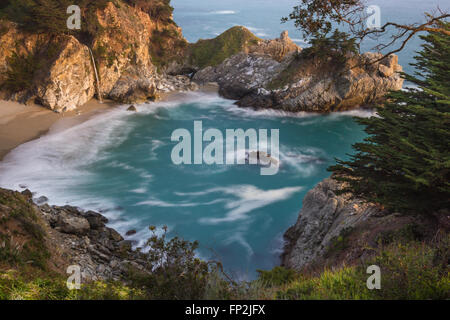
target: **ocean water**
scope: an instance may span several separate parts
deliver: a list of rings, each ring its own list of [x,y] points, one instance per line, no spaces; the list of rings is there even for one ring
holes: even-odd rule
[[[229,100],[221,99],[216,93],[186,93],[172,101],[137,105],[138,113],[126,112],[127,106],[118,107],[74,126],[61,127],[38,139],[20,146],[8,155],[0,165],[0,186],[20,190],[24,185],[36,193],[36,197],[47,195],[51,204],[63,205],[68,204],[102,212],[110,219],[110,225],[124,234],[131,229],[137,230],[136,234],[128,238],[140,246],[150,234],[148,226],[168,226],[170,235],[200,242],[199,257],[221,260],[228,272],[238,279],[253,279],[257,269],[269,269],[278,264],[283,243],[282,235],[296,220],[306,192],[330,174],[326,169],[335,162],[335,158],[345,158],[351,151],[351,145],[363,139],[365,135],[361,127],[354,122],[352,115],[371,116],[369,111],[357,111],[326,115],[281,113],[273,110],[259,111],[238,108]],[[174,165],[171,160],[171,152],[176,143],[170,140],[174,129],[185,128],[192,132],[195,120],[202,120],[204,130],[215,127],[223,132],[227,129],[280,129],[280,172],[274,176],[261,176],[259,168],[252,166],[222,165],[218,166],[198,165]],[[174,0],[176,22],[184,29],[184,34],[190,41],[211,37],[236,24],[246,25],[262,37],[274,38],[287,26],[279,24],[279,17],[287,14],[295,1],[282,0],[274,1],[263,0],[227,1]],[[388,14],[405,19],[417,16],[428,1],[379,1],[388,9]],[[416,46],[404,54],[405,60],[409,59]],[[291,36],[298,41],[294,28],[289,26]]]
[[[282,31],[288,30],[291,38],[300,46],[307,46],[301,32],[294,26],[293,22],[281,23],[281,18],[288,16],[294,6],[301,2],[297,0],[207,0],[171,0],[172,5],[175,9],[174,16],[176,23],[183,28],[184,34],[188,41],[195,42],[199,39],[213,38],[234,25],[243,25],[260,37],[266,39],[278,38]],[[381,10],[381,24],[391,21],[407,24],[425,21],[424,12],[433,12],[438,6],[442,9],[450,10],[450,0],[367,0],[366,3],[370,5],[378,5]],[[421,41],[418,37],[414,37],[402,52],[398,53],[400,64],[404,66],[405,71],[410,73],[415,70],[408,65],[413,61],[414,54],[420,47]],[[376,42],[368,39],[361,47],[362,52],[369,51],[376,46]],[[388,40],[389,36],[383,39]]]
[[[127,112],[125,106],[92,118],[86,122],[42,137],[17,148],[0,164],[0,186],[21,190],[20,185],[24,185],[37,193],[36,197],[47,195],[51,204],[69,204],[100,211],[110,219],[111,225],[124,234],[132,228],[139,232],[130,238],[141,244],[149,235],[148,226],[168,226],[172,236],[177,235],[186,239],[199,241],[201,245],[199,253],[201,257],[219,259],[238,280],[255,277],[255,269],[269,269],[277,264],[282,245],[282,235],[296,220],[305,193],[321,180],[329,175],[325,168],[334,163],[334,157],[345,157],[351,150],[351,144],[362,139],[365,134],[352,119],[353,115],[369,116],[371,112],[357,111],[324,116],[304,113],[289,114],[272,111],[254,111],[236,107],[232,101],[220,98],[214,93],[188,93],[176,101],[138,105],[138,113]],[[176,143],[171,141],[172,132],[180,127],[193,131],[194,120],[201,120],[204,130],[215,127],[225,133],[225,129],[280,129],[280,170],[276,176],[261,176],[258,166],[238,165],[174,165],[171,160],[171,152]]]

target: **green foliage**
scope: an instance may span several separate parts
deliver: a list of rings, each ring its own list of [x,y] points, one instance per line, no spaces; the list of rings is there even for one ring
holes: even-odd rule
[[[325,36],[326,35],[315,34],[315,36],[310,42],[311,46],[304,49],[301,53],[302,56],[308,58],[317,58],[320,60],[324,60],[330,58],[334,60],[334,62],[341,64],[345,63],[348,54],[358,54],[359,50],[359,46],[354,38],[349,38],[348,34],[335,30],[333,34],[329,37]]]
[[[259,274],[258,281],[262,282],[266,287],[280,286],[293,281],[296,277],[296,272],[290,269],[285,269],[287,268],[277,266],[273,269],[268,271],[260,270],[256,270]]]
[[[104,45],[103,44],[99,44],[92,50],[95,59],[97,62],[101,61],[105,61],[107,65],[107,67],[111,67],[117,59],[117,58],[114,53],[110,50]]]
[[[22,54],[18,54],[17,52],[13,52],[11,57],[7,59],[8,68],[6,72],[6,79],[2,86],[4,88],[12,92],[18,92],[24,90],[28,90],[32,88],[33,85],[34,73],[42,67],[36,53]]]
[[[2,20],[0,16],[0,36],[1,36],[7,33],[9,29],[9,25],[7,24],[9,24],[6,20]]]
[[[66,23],[67,17],[68,17],[66,13],[67,7],[74,3],[68,0],[15,0],[13,1],[8,1],[8,5],[3,8],[0,14],[8,19],[8,20],[16,22],[24,30],[39,33],[47,33],[56,34],[63,33],[68,31]]]
[[[129,4],[134,6],[149,14],[152,19],[168,23],[173,23],[172,16],[174,8],[170,6],[170,0],[124,0]]]
[[[96,18],[94,21],[93,17],[97,8],[104,8],[109,1],[107,0],[98,0],[94,1],[84,0],[6,0],[0,9],[0,17],[16,23],[23,30],[34,33],[44,33],[56,35],[73,33],[77,35],[84,32],[93,32],[98,28]],[[78,5],[82,10],[84,22],[87,24],[82,23],[82,32],[72,31],[67,28],[67,18],[68,20],[67,8],[71,5]]]
[[[195,257],[195,252],[198,247],[198,243],[185,241],[177,237],[167,240],[167,228],[165,227],[161,236],[157,236],[157,231],[155,227],[149,227],[153,234],[151,238],[147,241],[146,246],[149,250],[146,256],[149,270],[153,270],[150,274],[137,272],[132,273],[130,277],[132,286],[145,292],[148,299],[175,299],[179,300],[203,299],[208,282],[209,271],[209,264]]]
[[[152,63],[160,69],[166,66],[169,62],[174,61],[180,61],[183,59],[185,50],[187,46],[187,42],[177,30],[173,26],[169,26],[162,29],[155,29],[152,34],[151,39],[150,52],[152,59]]]
[[[342,192],[348,191],[369,201],[380,203],[389,209],[412,213],[432,213],[450,207],[450,114],[449,110],[450,100],[450,37],[441,33],[431,33],[422,37],[425,42],[415,65],[419,71],[416,77],[407,75],[406,79],[417,85],[418,89],[410,88],[388,95],[388,101],[384,106],[377,109],[378,116],[367,119],[357,119],[359,123],[366,126],[365,130],[370,136],[362,143],[355,144],[354,149],[358,152],[348,161],[339,160],[337,165],[330,168],[336,175],[336,179],[349,182],[349,187]],[[440,22],[440,27],[450,30],[450,23]]]
[[[11,56],[7,58],[7,69],[5,73],[6,78],[2,85],[3,88],[13,93],[32,89],[37,75],[57,56],[61,49],[60,44],[57,39],[51,39],[47,42],[39,41],[33,51],[24,53],[12,52]]]
[[[80,290],[68,290],[66,283],[66,278],[58,274],[46,275],[47,276],[37,275],[32,275],[24,273],[19,273],[13,270],[9,270],[5,272],[0,272],[0,300],[142,300],[144,297],[143,293],[127,286],[119,282],[104,282],[100,281],[83,284]]]
[[[377,243],[379,243],[382,245],[387,245],[395,242],[400,243],[405,243],[413,241],[419,241],[424,239],[425,231],[421,225],[413,223],[415,224],[409,224],[398,230],[390,230],[382,232],[378,235],[377,239]]]
[[[433,245],[429,245],[419,242],[410,242],[406,244],[394,243],[378,250],[377,255],[360,265],[351,267],[343,267],[336,270],[326,270],[315,276],[299,275],[297,279],[282,287],[276,292],[275,297],[279,299],[304,300],[317,299],[335,299],[339,300],[354,299],[389,299],[402,299],[406,300],[417,299],[450,299],[450,275],[447,264],[450,256],[449,247],[449,237]],[[381,290],[369,290],[366,285],[368,275],[365,270],[371,265],[378,265],[381,270]]]
[[[382,290],[375,290],[371,293],[371,297],[375,299],[399,299],[403,300],[420,299],[450,299],[450,272],[448,268],[448,263],[450,256],[450,247],[449,236],[436,244],[432,247],[419,242],[410,242],[405,244],[395,243],[388,247],[388,250],[384,250],[368,263],[380,266],[382,274]]]
[[[325,255],[327,258],[340,253],[341,252],[345,250],[350,246],[349,241],[349,237],[351,234],[353,230],[353,228],[344,228],[338,236],[331,239],[331,242],[329,247]]]
[[[298,0],[299,4],[293,8],[293,10],[289,16],[282,18],[282,22],[286,22],[290,20],[294,21],[295,26],[307,37],[314,35],[320,34],[325,36],[333,30],[334,24],[341,24],[345,20],[355,24],[359,22],[361,18],[358,15],[364,8],[363,4],[361,0],[335,0],[331,1],[327,0]]]
[[[8,206],[9,210],[4,212],[0,221],[0,262],[12,266],[20,267],[29,266],[38,268],[45,271],[47,267],[47,261],[50,256],[50,254],[46,247],[45,240],[45,232],[42,226],[38,223],[36,215],[31,205],[21,196],[12,192],[9,195],[6,191],[0,190],[0,205]]]
[[[194,66],[201,68],[208,66],[215,66],[221,63],[226,59],[238,53],[248,46],[257,44],[261,40],[244,27],[236,26],[226,31],[214,39],[204,40],[200,40],[196,43],[190,46],[190,63]]]

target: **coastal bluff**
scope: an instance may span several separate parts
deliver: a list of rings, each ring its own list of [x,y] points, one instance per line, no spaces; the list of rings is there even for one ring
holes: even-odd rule
[[[226,98],[237,100],[237,105],[243,107],[280,109],[284,111],[297,112],[301,111],[323,113],[348,110],[364,106],[369,106],[382,100],[389,91],[402,89],[404,79],[400,75],[402,68],[398,63],[398,56],[392,55],[382,59],[382,54],[369,52],[361,55],[357,54],[347,54],[344,61],[336,62],[331,57],[325,60],[306,56],[302,54],[302,49],[293,43],[285,31],[278,39],[270,41],[264,40],[256,41],[255,44],[228,58],[219,64],[206,67],[195,73],[193,80],[200,84],[215,82],[219,84],[221,95]],[[235,32],[248,33],[248,30],[239,29]]]
[[[337,63],[331,57],[325,60],[303,55],[304,50],[291,40],[287,32],[283,32],[279,38],[271,40],[260,39],[243,26],[233,27],[215,38],[188,43],[173,19],[172,9],[168,2],[156,1],[146,6],[133,6],[124,0],[116,2],[102,1],[95,5],[83,19],[83,29],[79,32],[35,32],[5,18],[0,19],[0,99],[39,104],[57,112],[64,112],[76,109],[95,97],[123,103],[135,103],[157,100],[162,93],[195,90],[202,84],[218,83],[220,96],[235,100],[240,107],[269,108],[295,112],[302,111],[323,113],[346,110],[372,105],[382,100],[385,94],[392,90],[401,90],[404,81],[399,73],[402,69],[395,54],[378,61],[382,56],[376,53],[348,54],[343,61]]]
[[[358,263],[369,259],[379,247],[400,239],[408,241],[412,239],[428,241],[436,236],[439,230],[444,230],[444,233],[449,231],[450,211],[439,212],[432,216],[414,215],[409,215],[391,212],[376,204],[367,202],[351,194],[339,192],[345,187],[345,183],[336,180],[331,177],[320,182],[306,194],[303,200],[303,205],[295,224],[288,229],[284,235],[285,244],[281,258],[281,266],[299,271],[318,268],[330,268]]]

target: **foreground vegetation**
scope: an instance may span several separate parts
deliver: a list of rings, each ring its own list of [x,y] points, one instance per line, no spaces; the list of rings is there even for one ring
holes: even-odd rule
[[[227,280],[218,270],[201,273],[185,270],[183,274],[171,268],[166,268],[157,275],[151,275],[136,277],[132,273],[126,282],[104,282],[100,281],[84,284],[80,290],[69,290],[66,285],[66,277],[57,273],[50,275],[37,272],[33,275],[29,270],[7,270],[0,273],[0,299],[60,300],[111,299],[119,300],[164,299],[286,299],[294,300],[331,299],[450,299],[450,273],[448,266],[450,240],[448,237],[432,245],[419,242],[405,243],[394,243],[377,251],[376,255],[362,265],[346,266],[309,273],[297,272],[278,267],[270,271],[260,271],[259,279],[248,283],[234,283]],[[381,290],[369,290],[365,284],[369,275],[366,272],[367,266],[374,264],[380,266],[382,271]]]

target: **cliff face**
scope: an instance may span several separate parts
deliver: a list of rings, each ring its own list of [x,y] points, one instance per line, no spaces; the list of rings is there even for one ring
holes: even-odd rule
[[[374,249],[382,245],[386,245],[393,241],[426,241],[435,238],[439,229],[448,232],[450,217],[449,212],[441,212],[434,217],[410,216],[389,212],[374,204],[367,203],[348,194],[337,194],[343,187],[342,183],[330,178],[324,180],[307,193],[303,201],[303,206],[296,223],[285,234],[285,246],[281,264],[286,267],[298,270],[317,267],[351,265],[363,261],[368,258],[374,253]]]
[[[398,72],[403,69],[398,63],[398,58],[395,54],[377,63],[369,63],[382,57],[381,54],[367,53],[360,56],[348,56],[345,62],[338,64],[334,61],[330,60],[323,62],[313,58],[302,57],[300,48],[293,43],[285,31],[278,40],[266,41],[261,41],[226,59],[218,65],[211,65],[198,71],[192,79],[198,83],[217,82],[224,97],[236,100],[238,105],[243,107],[264,108],[272,108],[293,111],[326,112],[346,110],[375,103],[391,90],[401,90],[403,81]]]
[[[164,63],[158,56],[157,51],[162,45],[167,52],[182,52],[186,43],[179,28],[171,19],[161,20],[152,18],[149,13],[138,7],[133,7],[123,2],[118,6],[109,1],[104,8],[97,8],[91,19],[82,23],[88,24],[87,28],[96,29],[92,38],[81,33],[74,36],[67,35],[35,34],[21,30],[13,23],[7,23],[7,32],[0,34],[0,72],[1,98],[25,102],[33,100],[57,112],[72,110],[92,99],[97,92],[92,59],[89,50],[92,50],[100,80],[100,90],[102,97],[121,102],[136,102],[155,98],[159,91],[166,91],[172,88],[184,87],[185,82],[161,76],[156,70]],[[19,80],[24,78],[30,79],[25,83]]]
[[[66,275],[66,268],[71,265],[77,265],[81,267],[83,281],[98,280],[121,280],[128,274],[130,267],[145,271],[148,267],[142,254],[136,251],[132,251],[132,242],[126,240],[116,231],[104,225],[109,221],[100,214],[92,211],[83,211],[71,206],[58,207],[45,204],[37,205],[33,202],[32,193],[27,190],[21,193],[0,188],[0,250],[2,261],[0,261],[0,271],[26,264]]]
[[[16,100],[22,102],[35,101],[57,112],[72,110],[92,99],[99,91],[102,97],[125,103],[140,102],[157,98],[160,92],[197,89],[199,84],[214,82],[219,84],[220,92],[224,97],[237,100],[240,107],[273,108],[291,111],[331,112],[345,110],[376,102],[389,91],[401,89],[403,82],[397,71],[401,71],[397,56],[393,55],[378,63],[367,64],[381,55],[369,53],[362,55],[348,56],[345,62],[337,64],[332,60],[321,62],[314,58],[305,58],[299,53],[303,50],[295,44],[284,31],[278,39],[268,40],[260,39],[243,27],[234,27],[214,39],[201,40],[194,44],[188,44],[182,35],[181,29],[173,22],[168,1],[137,2],[121,0],[116,2],[103,1],[104,5],[88,8],[89,14],[83,18],[84,30],[68,35],[64,32],[34,34],[29,28],[25,30],[10,22],[0,21],[0,98]],[[98,91],[91,51],[94,58],[100,79]],[[184,74],[194,74],[192,81]]]
[[[365,204],[357,200],[350,200],[348,196],[335,194],[336,191],[342,188],[342,185],[333,179],[326,179],[318,184],[317,186],[308,192],[303,201],[303,206],[296,224],[285,233],[286,244],[282,260],[282,264],[287,267],[299,270],[323,257],[325,253],[329,248],[333,240],[339,237],[344,230],[348,230],[358,224],[380,213],[380,209],[373,205]]]

